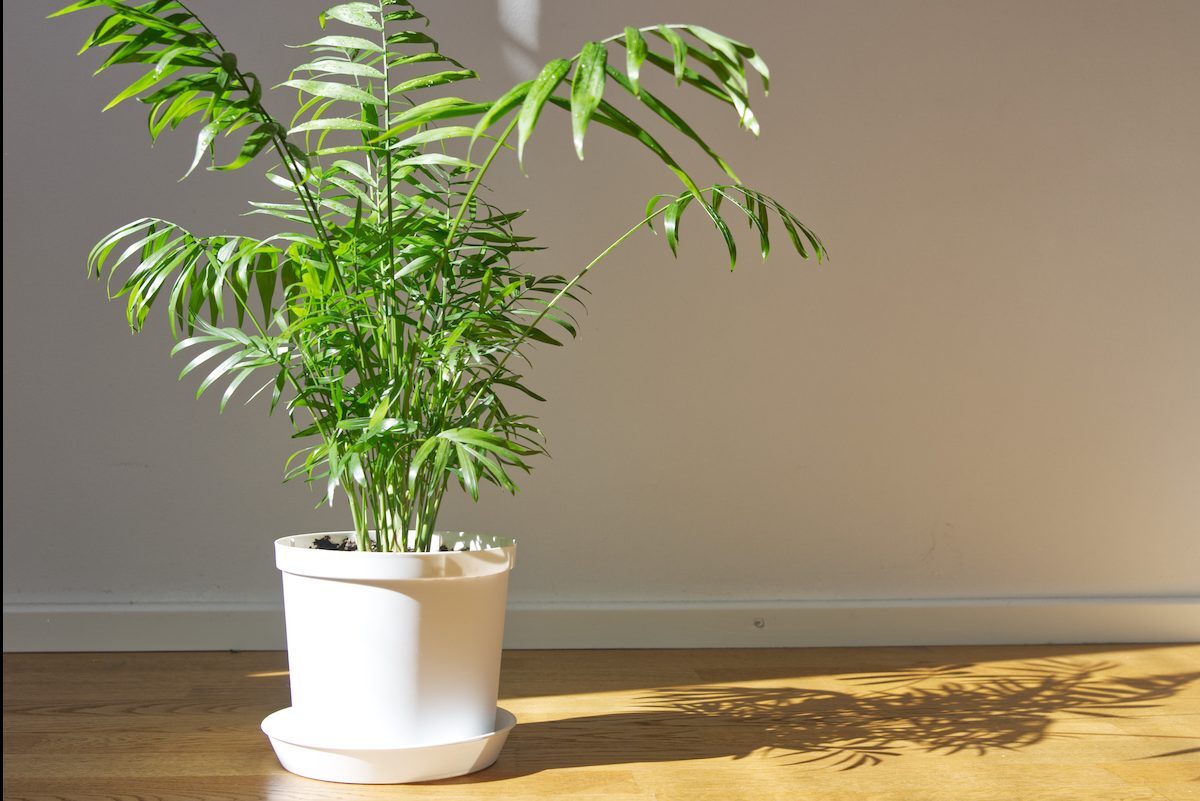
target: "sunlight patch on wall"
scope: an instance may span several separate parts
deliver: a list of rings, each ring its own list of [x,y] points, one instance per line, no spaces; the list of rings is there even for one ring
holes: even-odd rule
[[[541,0],[497,0],[497,15],[500,26],[506,36],[506,40],[502,42],[501,49],[506,64],[516,78],[521,79],[532,77],[538,72],[540,66],[534,55],[538,46],[539,23]]]

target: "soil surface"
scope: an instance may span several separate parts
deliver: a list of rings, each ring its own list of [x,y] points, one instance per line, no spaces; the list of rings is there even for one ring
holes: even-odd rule
[[[313,549],[343,551],[358,551],[357,545],[353,538],[348,537],[344,538],[339,542],[335,542],[329,534],[315,539],[308,548]]]
[[[358,551],[357,545],[354,539],[350,537],[343,538],[339,541],[334,541],[331,535],[325,535],[314,540],[308,549],[312,549],[342,551]],[[440,546],[439,551],[444,552],[448,552],[455,550],[444,544]],[[470,550],[469,544],[464,543],[462,548],[457,550]]]

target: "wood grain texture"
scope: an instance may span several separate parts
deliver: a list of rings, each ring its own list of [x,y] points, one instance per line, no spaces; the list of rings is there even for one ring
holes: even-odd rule
[[[1200,645],[610,651],[513,651],[505,654],[501,695],[520,720],[496,766],[473,776],[400,788],[325,784],[293,776],[281,770],[257,725],[266,714],[289,703],[284,653],[7,654],[4,658],[4,799],[16,801],[229,801],[413,798],[443,799],[692,799],[699,801],[824,799],[854,801],[1119,801],[1200,799]]]

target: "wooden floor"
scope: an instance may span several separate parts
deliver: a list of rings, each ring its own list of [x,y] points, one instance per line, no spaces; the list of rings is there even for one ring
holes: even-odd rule
[[[4,656],[4,800],[147,800],[372,799],[676,799],[694,801],[848,799],[878,801],[1133,801],[1137,799],[1200,799],[1200,646],[985,647],[664,651],[531,651],[506,653],[501,695],[520,720],[496,766],[471,777],[398,788],[325,784],[293,776],[281,770],[257,725],[266,714],[289,703],[285,657],[282,653],[51,654]]]

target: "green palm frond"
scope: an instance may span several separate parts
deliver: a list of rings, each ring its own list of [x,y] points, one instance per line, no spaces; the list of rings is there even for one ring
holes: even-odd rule
[[[630,28],[547,63],[536,77],[487,102],[466,98],[476,73],[444,53],[425,31],[426,18],[407,2],[348,2],[331,7],[320,16],[321,36],[301,46],[306,58],[276,90],[295,93],[298,110],[285,125],[262,106],[264,86],[185,4],[176,0],[80,0],[51,16],[95,9],[105,15],[81,48],[105,53],[98,72],[120,66],[134,77],[107,107],[135,98],[147,106],[149,136],[195,125],[196,146],[185,176],[204,163],[212,170],[237,170],[271,150],[279,161],[266,172],[274,197],[252,203],[249,213],[277,218],[282,232],[263,240],[237,235],[198,236],[173,223],[149,217],[124,225],[100,241],[88,257],[89,274],[108,281],[110,296],[125,299],[128,325],[140,331],[155,303],[166,308],[179,353],[189,358],[179,377],[200,376],[197,397],[222,386],[221,409],[235,396],[284,405],[304,446],[288,460],[284,475],[318,484],[330,503],[340,489],[348,496],[360,549],[427,549],[446,486],[455,481],[474,499],[483,483],[516,493],[515,471],[526,471],[545,445],[533,418],[510,409],[511,400],[544,400],[525,381],[531,345],[558,346],[578,332],[570,307],[581,302],[581,279],[627,238],[660,220],[668,247],[676,254],[684,211],[697,208],[723,238],[733,268],[738,246],[727,217],[744,217],[766,259],[772,231],[783,231],[801,257],[825,258],[820,239],[781,203],[743,184],[731,167],[690,122],[644,84],[647,70],[667,72],[678,87],[704,93],[732,110],[740,127],[759,133],[750,98],[755,77],[768,89],[770,73],[757,51],[745,44],[693,24]],[[652,196],[641,220],[572,276],[527,274],[519,264],[538,244],[515,228],[523,212],[503,209],[490,200],[484,179],[498,158],[512,152],[520,164],[547,108],[567,111],[577,155],[583,159],[586,137],[599,125],[652,153],[679,182],[675,191]],[[722,181],[703,186],[661,140],[673,136],[719,172]],[[633,120],[634,107],[654,122],[653,131]]]

